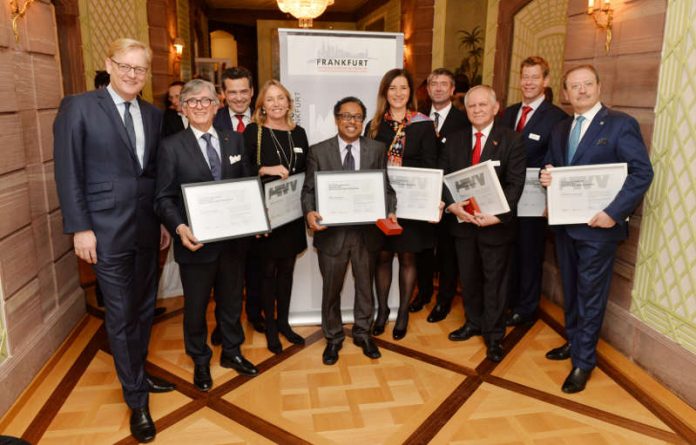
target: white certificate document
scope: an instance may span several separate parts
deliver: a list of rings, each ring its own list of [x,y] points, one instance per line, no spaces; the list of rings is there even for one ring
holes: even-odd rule
[[[523,191],[517,206],[517,216],[522,217],[542,217],[546,206],[546,192],[539,182],[539,168],[527,168],[525,182]]]
[[[315,191],[317,212],[322,216],[321,224],[326,226],[356,224],[373,224],[379,219],[386,217],[386,207],[385,172],[381,170],[360,170],[358,171],[327,171],[315,173]]]
[[[186,184],[181,185],[189,225],[195,237],[202,243],[254,235],[268,232],[270,228],[263,200],[260,178],[256,177],[237,179]]]
[[[444,182],[453,198],[457,202],[474,197],[482,213],[486,213],[496,215],[509,212],[510,208],[505,196],[494,168],[493,161],[488,160],[481,163],[449,174],[444,176]]]
[[[302,217],[302,211],[300,197],[305,177],[305,173],[299,173],[284,179],[280,179],[268,182],[264,184],[264,197],[271,228],[274,229]]]
[[[396,214],[399,219],[406,219],[426,221],[437,221],[439,217],[439,205],[441,201],[443,171],[439,169],[434,169],[403,167],[388,167],[387,172],[390,183],[396,193],[397,199],[397,209]]]
[[[627,175],[627,163],[622,163],[563,167],[554,167],[551,171],[552,179],[547,191],[549,225],[578,224],[586,224],[594,215],[608,206],[614,199],[623,186]]]

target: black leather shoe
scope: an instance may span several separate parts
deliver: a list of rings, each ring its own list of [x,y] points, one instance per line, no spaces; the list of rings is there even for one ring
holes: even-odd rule
[[[211,341],[212,345],[217,346],[218,346],[222,344],[222,338],[219,326],[217,325],[216,325],[211,334]]]
[[[571,357],[571,346],[568,342],[559,347],[552,349],[546,353],[545,357],[550,360],[565,360]]]
[[[430,301],[430,298],[423,298],[419,293],[414,300],[411,303],[409,307],[409,312],[413,313],[418,312],[424,308]]]
[[[433,323],[438,322],[446,318],[450,310],[450,306],[445,304],[437,303],[430,313],[427,318],[427,322]]]
[[[387,310],[386,314],[378,313],[377,319],[376,319],[372,328],[372,336],[378,336],[384,333],[386,324],[388,320],[389,315],[389,311]]]
[[[197,389],[203,392],[206,392],[210,390],[212,386],[212,379],[210,371],[210,367],[207,365],[195,365],[194,370],[193,382]]]
[[[153,315],[153,317],[158,317],[166,313],[166,308],[164,307],[155,307]]]
[[[146,373],[145,375],[146,381],[148,385],[148,391],[151,393],[163,393],[173,391],[176,387],[174,384],[165,380],[152,375]]]
[[[381,354],[377,346],[374,342],[370,337],[363,337],[365,338],[355,339],[353,341],[355,345],[361,347],[364,355],[372,359],[376,359],[381,357]]]
[[[253,320],[249,320],[249,321],[256,332],[261,333],[265,333],[265,323],[263,319],[257,319]]]
[[[240,374],[250,376],[254,376],[258,374],[257,368],[240,354],[236,354],[238,355],[228,356],[229,357],[223,356],[221,358],[220,365],[225,368],[230,368],[236,370]]]
[[[404,338],[406,336],[407,330],[406,328],[402,329],[400,329],[394,328],[392,334],[393,339],[396,340],[400,340]]]
[[[277,334],[272,334],[266,333],[267,349],[277,355],[281,353],[283,349],[281,343]]]
[[[298,345],[304,345],[305,343],[305,339],[301,336],[288,327],[289,328],[281,329],[280,332],[290,343]]]
[[[567,377],[564,382],[562,386],[562,392],[570,394],[580,392],[584,390],[586,386],[587,381],[589,378],[592,370],[587,371],[579,368],[574,368]]]
[[[132,436],[140,443],[147,443],[153,441],[156,435],[156,431],[154,423],[150,415],[148,406],[137,409],[132,409],[130,420],[130,428]]]
[[[520,326],[524,328],[530,327],[534,325],[536,321],[536,317],[525,317],[520,314],[515,312],[509,316],[506,320],[506,326]]]
[[[322,360],[325,365],[334,365],[338,360],[338,352],[342,347],[342,343],[328,343],[325,348],[322,355]]]
[[[496,340],[497,341],[492,341],[488,344],[486,354],[487,358],[492,361],[497,363],[501,362],[504,356],[504,350],[500,342]]]
[[[475,327],[468,323],[465,324],[465,325],[458,329],[452,332],[448,335],[448,339],[452,341],[463,341],[467,340],[473,336],[481,335],[481,330]]]

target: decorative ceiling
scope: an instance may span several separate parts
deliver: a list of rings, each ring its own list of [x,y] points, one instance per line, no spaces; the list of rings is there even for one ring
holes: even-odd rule
[[[276,0],[205,0],[206,5],[212,9],[240,9],[263,10],[278,10],[277,4]],[[335,0],[335,3],[327,8],[327,12],[333,12],[352,13],[356,11],[368,2],[368,0]]]

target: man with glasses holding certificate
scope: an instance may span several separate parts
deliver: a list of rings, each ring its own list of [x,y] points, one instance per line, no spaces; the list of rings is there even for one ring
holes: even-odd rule
[[[303,210],[308,226],[314,234],[314,245],[317,249],[320,269],[323,281],[322,294],[322,329],[327,342],[322,358],[324,365],[335,365],[344,339],[340,302],[340,295],[349,261],[353,270],[355,285],[354,320],[352,331],[354,343],[361,347],[367,357],[374,359],[381,355],[370,334],[374,305],[373,282],[377,255],[383,243],[383,236],[376,225],[352,225],[329,227],[321,225],[321,215],[316,211],[315,172],[320,171],[386,170],[386,148],[382,143],[361,136],[366,112],[365,106],[357,97],[347,97],[338,101],[334,108],[335,121],[338,128],[338,135],[310,147],[306,163],[306,174],[301,196]],[[396,221],[396,194],[387,181],[387,211],[391,220]]]

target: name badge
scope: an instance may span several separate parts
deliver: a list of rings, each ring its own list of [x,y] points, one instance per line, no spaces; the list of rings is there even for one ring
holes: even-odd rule
[[[296,153],[303,153],[303,149],[300,147],[293,147],[293,151]]]
[[[491,160],[491,163],[493,167],[500,167],[501,163],[500,160]]]
[[[529,133],[528,137],[533,140],[535,141],[539,141],[541,137],[540,136],[540,135],[532,133]]]

